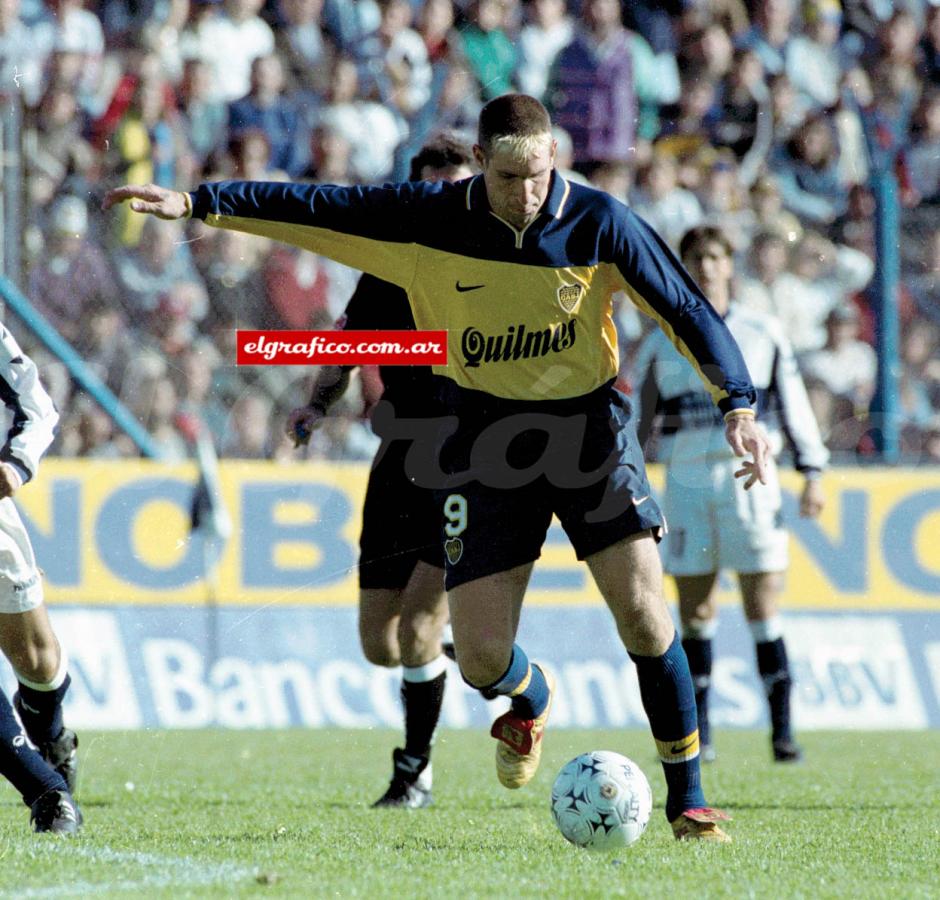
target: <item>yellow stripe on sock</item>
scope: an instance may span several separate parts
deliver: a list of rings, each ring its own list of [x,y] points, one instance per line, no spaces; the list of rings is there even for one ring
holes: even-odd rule
[[[531,665],[529,665],[526,674],[517,687],[510,692],[508,696],[514,697],[524,692],[530,684],[532,672],[531,669]]]
[[[678,763],[685,762],[699,755],[700,747],[698,729],[684,738],[668,741],[661,741],[654,738],[660,759],[664,763]]]

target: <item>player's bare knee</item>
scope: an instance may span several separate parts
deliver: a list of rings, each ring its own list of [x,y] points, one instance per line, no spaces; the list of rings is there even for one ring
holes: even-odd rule
[[[477,688],[490,685],[498,681],[505,674],[512,652],[511,645],[507,647],[498,642],[478,642],[468,647],[466,642],[457,645],[458,663],[463,679]]]
[[[442,615],[432,612],[422,611],[411,615],[403,614],[399,623],[398,638],[403,659],[412,658],[429,659],[440,653],[441,636],[447,620],[446,612]]]
[[[370,664],[386,668],[391,668],[400,665],[401,657],[397,643],[390,640],[388,634],[374,635],[363,635],[361,637],[361,645],[364,656]]]
[[[9,653],[8,657],[11,664],[17,674],[30,681],[40,684],[51,682],[57,674],[59,665],[59,649],[57,644],[31,643],[26,643]]]

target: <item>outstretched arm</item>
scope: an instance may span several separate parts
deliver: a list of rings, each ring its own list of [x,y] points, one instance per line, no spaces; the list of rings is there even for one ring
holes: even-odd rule
[[[153,185],[127,185],[108,191],[102,206],[106,210],[121,202],[130,201],[132,210],[170,220],[194,216],[212,226],[258,235],[301,247],[407,289],[413,283],[417,262],[419,237],[428,229],[429,199],[443,187],[422,182],[377,186],[336,186],[277,182],[229,181],[203,184],[188,194]]]

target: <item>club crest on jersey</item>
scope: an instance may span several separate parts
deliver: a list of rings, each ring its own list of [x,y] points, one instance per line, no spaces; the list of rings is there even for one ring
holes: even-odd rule
[[[463,541],[459,538],[450,538],[444,542],[444,549],[450,564],[454,565],[461,559],[463,552]]]
[[[563,284],[557,290],[557,296],[560,305],[565,312],[570,314],[576,309],[584,293],[584,287],[579,284]]]

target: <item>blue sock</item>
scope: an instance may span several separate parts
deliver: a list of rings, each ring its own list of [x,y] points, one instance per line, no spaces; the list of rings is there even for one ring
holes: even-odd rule
[[[549,690],[544,675],[539,667],[530,665],[528,658],[520,646],[514,643],[508,668],[502,677],[491,685],[479,689],[484,698],[491,699],[501,695],[510,697],[512,714],[522,719],[533,719],[545,712],[549,699]]]
[[[770,709],[773,741],[792,741],[790,718],[790,695],[792,683],[789,671],[787,653],[783,638],[779,637],[774,640],[756,643],[758,669],[763,681]]]
[[[40,690],[35,687],[27,685],[20,681],[18,685],[19,709],[20,716],[29,738],[36,744],[43,744],[56,739],[63,730],[63,721],[62,702],[71,682],[71,677],[67,673],[61,685],[52,690]]]
[[[0,690],[0,774],[10,781],[22,796],[25,803],[31,806],[40,796],[48,791],[56,790],[67,791],[67,785],[59,774],[43,760],[39,753],[28,744],[24,733],[16,719],[11,705],[5,694]]]
[[[667,651],[660,657],[647,657],[630,654],[637,667],[641,697],[663,767],[667,787],[666,816],[671,822],[687,809],[706,807],[706,801],[701,787],[698,731],[694,689],[687,658],[676,635]]]
[[[708,715],[708,696],[712,666],[712,640],[707,638],[687,637],[682,640],[682,645],[687,657],[694,688],[700,743],[705,746],[710,744],[710,731]]]

